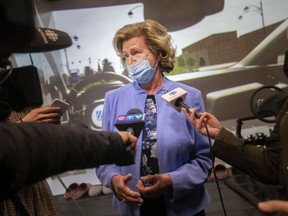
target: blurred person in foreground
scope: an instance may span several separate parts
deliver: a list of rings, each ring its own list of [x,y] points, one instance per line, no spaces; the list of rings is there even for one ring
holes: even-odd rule
[[[23,187],[17,194],[20,201],[23,205],[29,215],[30,216],[46,215],[47,216],[56,216],[60,215],[58,208],[51,190],[46,180],[42,180],[34,184]],[[28,107],[17,112],[13,110],[10,114],[3,123],[12,124],[23,122],[40,122],[44,123],[60,124],[61,116],[61,107],[54,107],[44,106],[43,107],[33,108]],[[15,204],[13,199],[7,199],[0,203],[0,209],[1,215],[5,216],[9,216],[18,215],[18,210]]]
[[[200,216],[205,215],[205,209],[211,201],[204,185],[211,171],[212,163],[208,141],[206,137],[198,133],[191,123],[185,117],[184,113],[178,113],[165,102],[161,96],[165,93],[179,86],[188,92],[187,97],[188,104],[204,112],[202,94],[198,89],[169,80],[163,73],[173,71],[175,60],[175,50],[172,45],[172,41],[165,27],[153,20],[146,21],[127,25],[117,31],[114,37],[114,47],[121,58],[123,64],[127,69],[132,82],[118,89],[106,93],[103,112],[103,121],[102,126],[103,130],[117,130],[114,125],[119,115],[125,114],[132,109],[138,109],[145,114],[145,125],[137,143],[137,150],[134,165],[125,167],[113,166],[101,166],[95,171],[101,182],[114,191],[113,205],[122,215],[129,216],[148,215],[167,216],[191,216],[195,215]]]
[[[15,194],[23,205],[27,212],[30,216],[47,215],[56,216],[60,214],[53,195],[51,190],[46,180],[42,180],[34,184],[26,186],[22,190]],[[44,107],[33,108],[35,109],[29,107],[25,108],[20,111],[12,111],[10,115],[6,119],[4,122],[8,124],[13,124],[23,122],[38,122],[56,124],[60,124],[61,116],[62,115],[60,107],[56,107],[42,106]],[[7,199],[0,203],[0,211],[4,216],[7,215],[7,216],[18,215],[17,203],[15,205],[15,200],[11,199]]]
[[[208,135],[204,123],[205,121],[210,137],[215,140],[212,148],[214,156],[221,159],[232,166],[246,173],[255,179],[263,183],[277,185],[279,199],[284,200],[288,200],[288,132],[288,97],[286,93],[277,106],[279,111],[276,118],[276,122],[270,136],[267,140],[264,147],[257,147],[259,146],[249,144],[247,139],[239,139],[232,133],[223,127],[217,118],[208,112],[200,113],[200,118],[195,118],[196,108],[191,108],[189,113],[184,109],[182,109],[188,119],[189,119],[201,134]],[[287,209],[288,201],[268,201],[268,202],[259,203],[259,209],[268,212],[272,212],[273,208],[276,211],[282,211],[288,213]]]
[[[136,137],[125,132],[118,132],[94,131],[87,128],[79,127],[72,127],[50,124],[32,122],[34,123],[0,124],[0,135],[1,139],[0,148],[0,168],[1,172],[0,185],[0,202],[9,198],[24,187],[54,175],[60,174],[66,171],[87,168],[94,168],[102,164],[116,164],[121,166],[129,165],[134,163],[133,153],[126,148],[130,146],[132,151],[136,150]]]

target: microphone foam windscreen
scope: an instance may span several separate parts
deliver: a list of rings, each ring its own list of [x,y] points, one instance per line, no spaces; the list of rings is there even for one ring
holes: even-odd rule
[[[181,107],[177,105],[176,101],[180,98],[183,100],[181,101],[185,101],[187,95],[187,91],[184,90],[179,87],[176,88],[162,95],[161,97],[168,103],[176,110],[180,113],[181,111]]]
[[[130,109],[127,113],[128,114],[142,114],[142,111],[136,108],[132,108],[134,109]]]
[[[13,53],[27,53],[44,52],[57,50],[69,47],[73,44],[72,41],[71,37],[65,32],[54,29],[46,28],[36,28],[28,46],[12,50]]]

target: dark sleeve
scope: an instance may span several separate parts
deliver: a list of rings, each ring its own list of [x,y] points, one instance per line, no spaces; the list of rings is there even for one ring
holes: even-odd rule
[[[107,132],[93,131],[85,128],[73,127],[36,123],[25,123],[9,125],[0,124],[0,169],[1,175],[0,182],[1,198],[12,191],[16,191],[20,189],[24,186],[57,174],[70,170],[96,167],[102,164],[110,164],[115,163],[118,165],[128,165],[133,163],[133,156],[130,151],[127,151],[120,135],[114,132]]]
[[[288,113],[287,111],[281,121],[280,127],[281,145],[282,148],[281,155],[282,162],[280,168],[280,185],[283,185],[285,189],[285,195],[287,200],[288,196],[288,156],[287,158],[288,152],[288,132],[287,134],[288,128]]]
[[[248,144],[248,141],[245,139],[240,139],[235,136],[230,132],[223,128],[216,139],[212,148],[214,155],[234,167],[246,173],[255,179],[260,181],[264,183],[275,184],[279,183],[279,160],[280,148],[279,131],[277,127],[275,127],[271,135],[266,144],[266,148],[262,147],[258,147],[255,145]]]

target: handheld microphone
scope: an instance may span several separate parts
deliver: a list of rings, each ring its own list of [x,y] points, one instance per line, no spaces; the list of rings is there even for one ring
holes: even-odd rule
[[[40,28],[35,28],[35,29],[31,38],[27,45],[23,46],[8,48],[5,50],[1,50],[0,52],[3,53],[3,52],[10,53],[28,53],[43,52],[57,50],[68,47],[72,45],[72,40],[70,36],[65,32],[54,29],[48,28],[42,28],[38,27]]]
[[[175,109],[180,113],[181,112],[181,108],[185,108],[188,113],[190,113],[190,107],[184,103],[185,100],[187,95],[187,91],[184,90],[179,87],[176,88],[162,95],[162,98],[171,105]],[[198,118],[199,118],[199,114],[196,112],[195,116]]]
[[[188,113],[192,113],[190,111],[190,107],[184,103],[185,100],[187,95],[187,91],[184,90],[179,87],[178,87],[173,90],[167,92],[162,95],[162,98],[168,103],[175,109],[180,113],[182,107],[185,108]],[[211,139],[210,136],[208,128],[204,120],[203,123],[207,133],[210,149],[212,149]],[[213,171],[213,172],[216,182],[219,194],[220,194],[221,202],[222,202],[222,196],[218,182],[217,176],[214,168]],[[196,112],[195,115],[196,118],[200,118],[200,116],[198,112]],[[214,167],[214,159],[213,161],[212,159],[212,167]],[[226,212],[224,207],[224,215],[226,216]],[[223,203],[222,204],[222,206],[224,206]]]
[[[132,109],[128,111],[126,115],[122,115],[118,116],[116,123],[114,124],[116,128],[120,131],[127,131],[128,133],[133,135],[138,138],[145,124],[145,115],[138,109]],[[129,151],[131,150],[130,146],[128,146],[127,145],[126,150]]]
[[[120,131],[126,131],[135,136],[138,138],[145,124],[145,114],[144,114],[138,109],[132,109],[128,111],[126,115],[122,115],[118,116],[116,123],[114,124],[116,128]]]

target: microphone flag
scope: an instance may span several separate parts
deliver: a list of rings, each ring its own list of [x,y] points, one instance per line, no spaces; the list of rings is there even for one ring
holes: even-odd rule
[[[115,124],[114,124],[116,128],[120,131],[127,131],[138,138],[145,124],[145,114],[144,114],[139,110],[141,112],[135,113],[131,113],[131,109],[129,112],[128,110],[128,114],[118,116]]]

